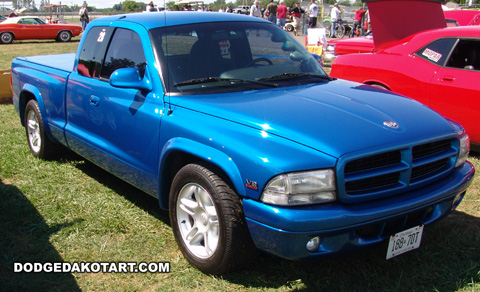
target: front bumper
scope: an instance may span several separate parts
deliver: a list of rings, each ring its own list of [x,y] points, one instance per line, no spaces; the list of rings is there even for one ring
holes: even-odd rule
[[[383,242],[392,234],[420,224],[429,224],[445,216],[455,209],[463,197],[467,188],[472,182],[475,171],[474,166],[467,162],[461,167],[457,169],[447,178],[413,192],[390,198],[359,204],[330,204],[301,207],[289,207],[273,206],[249,199],[243,199],[245,215],[252,239],[259,249],[283,258],[292,259],[307,259],[335,253],[347,252]],[[306,249],[306,243],[315,236],[320,236],[321,242],[317,250],[311,252]]]

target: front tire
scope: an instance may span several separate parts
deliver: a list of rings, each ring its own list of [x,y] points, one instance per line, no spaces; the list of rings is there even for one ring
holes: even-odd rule
[[[0,34],[0,42],[3,44],[11,44],[13,42],[14,38],[13,34],[8,32],[5,32]]]
[[[57,148],[54,142],[49,139],[45,132],[44,123],[39,107],[37,100],[30,100],[27,104],[25,109],[24,120],[25,127],[26,131],[27,139],[31,152],[35,157],[43,159],[47,159],[52,158],[56,148]]]
[[[240,200],[238,196],[221,178],[206,167],[196,164],[190,164],[183,167],[176,175],[172,183],[170,194],[170,220],[176,241],[185,258],[194,266],[203,272],[209,274],[224,274],[240,268],[249,263],[256,250],[249,234]]]
[[[57,39],[57,41],[62,42],[67,42],[71,40],[72,36],[72,34],[68,31],[62,31],[58,34]]]

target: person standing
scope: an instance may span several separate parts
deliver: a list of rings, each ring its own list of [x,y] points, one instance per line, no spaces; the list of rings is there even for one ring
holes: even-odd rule
[[[261,10],[259,6],[259,1],[257,0],[253,3],[255,4],[251,6],[250,11],[250,16],[257,17],[261,17]]]
[[[335,31],[337,23],[342,12],[342,11],[339,7],[338,3],[335,3],[334,6],[331,11],[331,31],[330,36],[331,38],[335,38]]]
[[[290,13],[293,17],[294,35],[297,36],[298,32],[298,28],[300,24],[301,18],[302,13],[304,13],[304,10],[301,8],[299,3],[297,2],[295,5],[295,7],[290,9]]]
[[[87,4],[84,4],[80,10],[79,11],[80,18],[82,25],[82,29],[84,32],[89,22],[89,18],[88,13]]]
[[[273,0],[270,0],[269,4],[267,6],[266,10],[267,16],[269,21],[273,22],[275,25],[277,21],[277,10],[278,8],[276,2],[275,4]]]
[[[15,10],[11,13],[10,13],[8,17],[10,18],[14,17],[18,17],[18,12],[19,11]]]
[[[154,5],[152,0],[147,6],[147,7],[146,11],[149,12],[153,12],[154,10]]]
[[[351,31],[350,37],[354,37],[357,27],[359,31],[359,35],[363,35],[364,33],[363,28],[362,21],[366,12],[366,10],[362,8],[361,8],[355,12],[354,23],[353,28]]]
[[[309,24],[308,22],[309,28],[315,28],[317,24],[317,20],[319,9],[318,5],[315,2],[315,0],[311,0],[311,4],[308,9],[309,19]]]
[[[287,8],[284,4],[284,0],[280,0],[277,10],[277,25],[281,27],[283,29],[286,23],[287,13]]]

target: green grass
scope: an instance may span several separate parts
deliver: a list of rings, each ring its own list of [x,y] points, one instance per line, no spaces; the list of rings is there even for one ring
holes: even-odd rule
[[[34,40],[16,41],[12,44],[6,45],[0,45],[0,71],[5,71],[11,69],[11,61],[16,57],[22,56],[41,55],[53,54],[66,53],[76,52],[80,38],[80,36],[72,38],[72,41],[66,43],[56,42],[55,40],[41,41]]]
[[[272,256],[262,255],[246,270],[221,277],[207,276],[189,265],[178,250],[169,225],[168,214],[160,210],[156,200],[98,168],[94,165],[67,151],[61,153],[61,159],[49,161],[35,159],[30,153],[26,141],[25,132],[12,105],[0,105],[0,291],[9,291],[224,291],[480,291],[480,182],[477,176],[459,208],[448,217],[425,229],[421,248],[388,261],[384,260],[387,246],[383,245],[363,252],[306,263],[283,260]],[[75,273],[71,274],[37,273],[13,273],[13,262],[62,262],[97,261],[101,262],[122,261],[138,262],[167,261],[171,263],[171,274],[141,274]],[[25,47],[49,46],[57,48],[58,43],[39,44],[27,43]],[[29,51],[18,44],[22,54],[31,55],[40,50]],[[479,157],[472,157],[471,161],[479,168]],[[8,47],[13,46],[0,46],[1,53]]]

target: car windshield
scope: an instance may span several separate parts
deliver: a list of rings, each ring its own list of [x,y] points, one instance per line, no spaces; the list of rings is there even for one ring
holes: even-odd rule
[[[162,76],[169,92],[173,93],[196,94],[249,90],[322,82],[327,82],[329,78],[316,59],[300,44],[287,33],[277,26],[270,23],[256,22],[223,22],[207,23],[158,28],[151,32],[154,47],[162,66]]]

